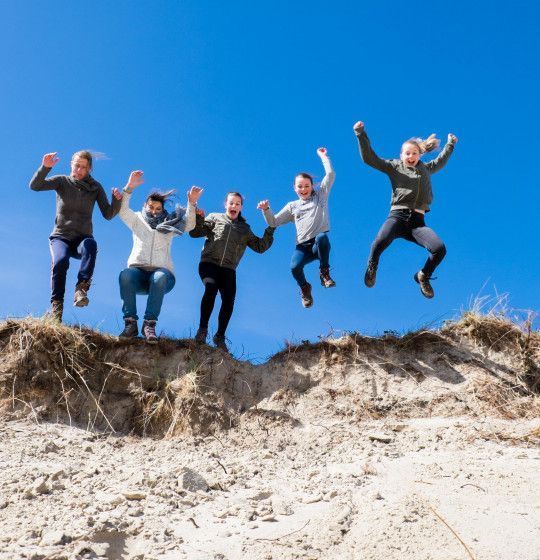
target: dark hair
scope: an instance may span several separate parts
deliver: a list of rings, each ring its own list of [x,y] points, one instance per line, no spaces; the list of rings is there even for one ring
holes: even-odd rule
[[[296,179],[296,178],[301,177],[305,179],[309,179],[312,187],[314,182],[313,180],[313,176],[310,174],[306,172],[299,172],[295,177],[295,181]]]
[[[242,206],[244,203],[244,198],[242,194],[238,192],[234,191],[231,191],[226,194],[225,201],[226,202],[229,196],[235,196],[240,198],[241,200]]]
[[[165,204],[175,192],[175,189],[164,192],[158,191],[152,191],[147,197],[145,204],[150,200],[161,203],[164,208]]]
[[[87,159],[87,160],[89,164],[89,169],[93,169],[92,168],[93,157],[91,152],[87,150],[81,150],[74,153],[71,159],[72,163],[76,157]]]

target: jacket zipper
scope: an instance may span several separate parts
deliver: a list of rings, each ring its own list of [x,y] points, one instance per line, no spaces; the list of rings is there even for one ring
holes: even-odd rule
[[[232,224],[229,224],[229,229],[225,246],[224,248],[222,257],[220,262],[220,266],[222,266],[228,244],[229,239],[231,230],[232,228]]]
[[[150,263],[152,267],[153,265],[153,253],[155,238],[155,230],[152,230],[152,240],[150,256]]]

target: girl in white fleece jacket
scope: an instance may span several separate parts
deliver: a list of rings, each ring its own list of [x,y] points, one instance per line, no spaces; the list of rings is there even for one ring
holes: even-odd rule
[[[173,213],[168,213],[165,209],[165,203],[174,191],[164,193],[154,192],[150,193],[141,211],[135,212],[129,208],[129,200],[134,189],[143,183],[143,171],[133,171],[124,189],[119,216],[133,232],[133,247],[127,263],[128,267],[121,272],[119,278],[120,290],[125,327],[119,337],[132,338],[138,335],[136,300],[136,294],[148,294],[148,299],[141,332],[148,343],[157,343],[155,328],[165,294],[171,291],[175,283],[174,271],[170,251],[173,237],[189,231],[195,226],[195,206],[203,190],[194,186],[187,192],[188,202],[187,210],[178,205]]]

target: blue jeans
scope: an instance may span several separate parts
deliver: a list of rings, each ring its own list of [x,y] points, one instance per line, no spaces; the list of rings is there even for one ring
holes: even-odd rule
[[[291,272],[300,287],[305,286],[307,283],[303,270],[306,265],[315,260],[320,260],[320,268],[329,268],[330,243],[328,235],[324,232],[319,234],[313,239],[297,245],[291,259]]]
[[[144,320],[157,320],[160,313],[163,300],[165,294],[171,291],[175,284],[175,277],[169,270],[162,268],[150,271],[134,267],[124,269],[119,276],[120,293],[123,304],[122,310],[124,318],[133,318],[138,319],[136,305],[136,295],[148,295],[146,310],[144,316]]]
[[[91,280],[94,271],[97,253],[97,243],[93,237],[81,237],[71,240],[59,237],[51,237],[49,240],[52,260],[51,283],[52,294],[51,301],[64,301],[66,279],[70,258],[80,259],[81,261],[78,277],[78,282]]]

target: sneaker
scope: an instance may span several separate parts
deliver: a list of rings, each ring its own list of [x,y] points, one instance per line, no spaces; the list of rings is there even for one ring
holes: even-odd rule
[[[430,277],[427,277],[424,272],[421,270],[414,275],[414,280],[419,284],[421,292],[425,297],[430,299],[434,297],[434,292],[432,287],[430,283]]]
[[[51,308],[47,315],[49,317],[54,321],[58,323],[62,323],[63,313],[63,308],[64,304],[63,301],[57,300],[53,300],[51,303]]]
[[[225,336],[216,333],[213,338],[213,341],[217,348],[218,348],[228,353],[229,353],[229,349],[228,349]]]
[[[365,285],[369,288],[374,287],[376,280],[376,275],[378,266],[376,262],[372,260],[369,260],[365,273],[364,280]]]
[[[74,296],[74,306],[80,307],[84,307],[89,304],[88,291],[89,290],[91,281],[89,280],[82,280],[77,283]]]
[[[208,332],[207,329],[201,328],[199,328],[194,338],[194,339],[197,343],[204,344],[206,343],[207,337]]]
[[[152,344],[158,344],[158,338],[155,331],[156,325],[156,320],[144,320],[142,327],[142,333],[147,343]]]
[[[139,333],[138,330],[137,319],[130,317],[124,318],[125,327],[123,331],[119,335],[120,338],[133,338],[137,337]]]
[[[305,285],[301,287],[301,298],[302,304],[304,308],[308,308],[312,306],[313,304],[313,299],[311,291],[311,284],[307,283]]]
[[[329,288],[337,286],[336,285],[335,281],[331,278],[329,271],[329,267],[323,267],[325,268],[320,268],[320,277],[321,285],[326,288]]]

